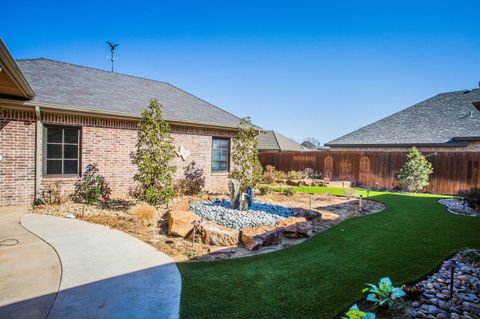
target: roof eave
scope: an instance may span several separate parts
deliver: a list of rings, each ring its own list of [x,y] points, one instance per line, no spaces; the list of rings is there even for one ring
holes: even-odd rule
[[[30,100],[34,98],[35,94],[33,90],[22,73],[15,60],[9,51],[2,39],[0,37],[0,54],[1,68],[6,72],[9,77],[23,94],[23,98]]]
[[[455,142],[439,143],[410,143],[388,144],[340,144],[328,143],[324,146],[333,147],[415,147],[452,147],[465,146],[469,143],[465,140],[456,140]]]
[[[89,115],[106,116],[123,119],[139,120],[140,116],[131,113],[110,111],[101,111],[94,109],[72,106],[56,105],[52,104],[40,103],[32,101],[20,101],[0,98],[0,102],[17,105],[31,107],[35,107],[37,106],[43,109],[60,111],[64,113]],[[164,118],[170,124],[184,126],[188,126],[201,127],[215,129],[235,131],[238,130],[238,126],[216,125],[218,124],[190,121],[181,121],[183,120]]]

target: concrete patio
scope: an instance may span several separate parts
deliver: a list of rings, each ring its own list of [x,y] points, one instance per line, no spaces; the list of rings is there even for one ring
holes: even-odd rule
[[[9,208],[0,210],[0,230],[3,238],[23,238],[18,245],[0,248],[10,254],[2,253],[2,282],[8,283],[0,292],[0,318],[171,318],[178,318],[181,286],[181,278],[176,266],[172,259],[154,248],[122,232],[82,221],[35,214],[27,214],[25,209]],[[2,231],[10,228],[10,233]]]

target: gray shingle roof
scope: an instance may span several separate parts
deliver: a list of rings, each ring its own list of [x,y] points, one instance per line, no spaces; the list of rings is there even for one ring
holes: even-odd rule
[[[261,131],[257,137],[258,141],[258,146],[259,150],[268,151],[307,151],[309,150],[298,143],[282,135],[275,131]]]
[[[163,112],[167,120],[225,127],[237,127],[240,119],[233,115],[186,92],[167,83],[116,73],[45,59],[29,59],[16,61],[28,82],[32,87],[36,95],[33,102],[71,107],[75,107],[103,112],[116,112],[138,117],[148,105],[150,99],[155,96],[164,107]]]
[[[387,117],[325,144],[329,146],[382,145],[434,145],[443,144],[452,146],[466,144],[461,141],[468,137],[474,137],[480,139],[480,111],[472,103],[480,100],[480,89],[443,93],[435,96]]]

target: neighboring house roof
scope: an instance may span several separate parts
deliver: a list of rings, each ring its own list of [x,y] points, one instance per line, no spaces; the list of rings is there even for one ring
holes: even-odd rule
[[[157,98],[163,106],[164,117],[168,120],[174,122],[197,124],[231,128],[236,128],[240,121],[238,117],[219,108],[168,83],[127,75],[41,58],[35,59],[17,60],[17,64],[36,94],[31,103],[48,106],[62,106],[74,109],[87,110],[136,117],[147,107],[151,98]]]
[[[459,91],[440,94],[412,106],[346,135],[325,144],[332,147],[351,146],[412,146],[416,145],[421,146],[462,146],[467,145],[469,140],[480,140],[480,89]]]
[[[304,141],[300,144],[303,146],[311,150],[316,150],[318,146],[315,144],[309,141]]]
[[[286,137],[275,131],[261,131],[257,137],[258,141],[258,146],[259,150],[266,151],[308,151],[308,149],[304,147],[290,138]]]

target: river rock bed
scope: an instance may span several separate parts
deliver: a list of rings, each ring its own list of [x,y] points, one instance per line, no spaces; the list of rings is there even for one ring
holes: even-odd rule
[[[254,202],[250,209],[246,211],[235,210],[230,208],[230,201],[226,200],[215,201],[193,202],[190,205],[191,211],[200,216],[204,219],[212,221],[222,226],[234,229],[240,230],[247,227],[256,227],[264,225],[269,226],[273,226],[279,220],[293,216],[292,210],[284,206],[271,204],[262,202]]]
[[[444,263],[438,271],[417,284],[424,290],[423,295],[417,300],[411,302],[411,318],[418,318],[445,319],[471,319],[480,317],[480,268],[463,263],[460,257],[456,256],[451,259],[456,260],[457,264],[454,273],[454,291],[452,300],[449,299],[450,269]]]
[[[441,199],[440,198],[439,203],[444,205],[447,206],[448,210],[453,213],[465,215],[470,216],[480,216],[480,212],[476,211],[469,206],[468,204],[464,204],[464,201],[460,199],[456,198],[448,198],[446,199]]]

